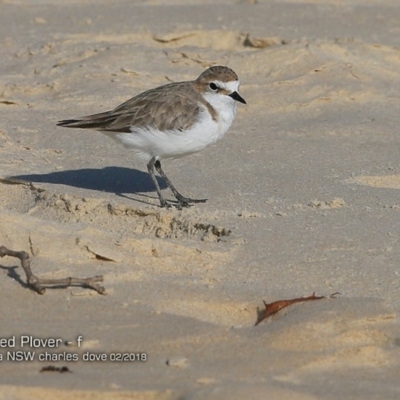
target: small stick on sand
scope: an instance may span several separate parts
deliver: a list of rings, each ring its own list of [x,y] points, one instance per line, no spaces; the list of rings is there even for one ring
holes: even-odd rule
[[[65,373],[67,372],[72,373],[72,372],[69,368],[65,366],[61,367],[58,367],[51,365],[44,367],[40,370],[41,374],[43,372],[54,372]]]
[[[291,299],[289,300],[281,300],[273,302],[268,304],[264,301],[263,301],[266,309],[258,313],[258,318],[255,324],[256,327],[259,324],[265,319],[275,314],[282,309],[299,302],[313,301],[327,298],[327,296],[316,296],[314,292],[311,296]],[[330,298],[334,298],[341,293],[335,292],[328,297]]]
[[[18,258],[21,262],[21,265],[26,275],[27,284],[39,294],[44,294],[46,289],[44,286],[51,286],[55,285],[68,287],[78,285],[92,289],[96,291],[100,294],[105,294],[105,288],[97,284],[97,282],[103,282],[103,276],[96,276],[88,278],[75,278],[71,277],[60,279],[41,279],[34,275],[31,270],[29,256],[25,251],[14,251],[9,249],[4,246],[0,246],[0,257],[9,256]]]

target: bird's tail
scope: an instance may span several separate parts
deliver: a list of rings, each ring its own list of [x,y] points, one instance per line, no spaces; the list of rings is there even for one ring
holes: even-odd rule
[[[58,121],[57,126],[72,128],[91,129],[98,129],[102,127],[109,121],[110,117],[110,112],[105,112],[103,113],[95,114],[74,119],[70,119]]]

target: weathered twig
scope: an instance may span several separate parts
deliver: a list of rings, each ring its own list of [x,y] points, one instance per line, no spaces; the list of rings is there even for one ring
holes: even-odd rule
[[[314,292],[311,296],[291,299],[289,300],[281,300],[273,302],[268,304],[264,301],[265,309],[258,313],[258,318],[255,324],[256,327],[259,324],[265,319],[275,314],[282,309],[299,302],[318,300],[322,299],[327,298],[327,296],[316,296]],[[334,298],[341,293],[335,292],[329,296],[329,298]]]
[[[69,368],[65,366],[62,367],[58,367],[51,365],[43,367],[40,371],[41,373],[44,372],[54,372],[65,373],[67,372],[72,373],[72,372]]]
[[[21,265],[26,275],[27,284],[39,294],[44,294],[46,289],[44,286],[51,286],[55,285],[69,287],[67,286],[79,285],[90,288],[96,291],[100,294],[105,294],[105,288],[97,284],[97,282],[103,282],[103,276],[96,276],[88,278],[75,278],[71,277],[59,279],[42,279],[33,274],[30,267],[30,262],[28,253],[24,251],[14,251],[9,249],[4,246],[0,246],[0,257],[9,256],[18,258],[21,262]]]

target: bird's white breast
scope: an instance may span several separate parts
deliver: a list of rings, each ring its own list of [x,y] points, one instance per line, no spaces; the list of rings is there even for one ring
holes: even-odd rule
[[[217,112],[215,120],[204,105],[200,104],[202,111],[199,113],[197,121],[187,130],[183,131],[175,130],[162,131],[158,130],[153,127],[140,128],[132,127],[132,133],[127,133],[123,132],[103,133],[115,140],[121,142],[126,147],[134,150],[138,155],[147,160],[153,157],[161,160],[163,159],[178,158],[203,150],[204,148],[222,138],[229,128],[233,121],[236,111],[236,105],[234,100],[226,95],[211,94],[203,96]]]

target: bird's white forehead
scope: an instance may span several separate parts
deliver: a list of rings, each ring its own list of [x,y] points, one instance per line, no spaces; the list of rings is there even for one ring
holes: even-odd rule
[[[219,87],[225,89],[230,92],[233,92],[238,91],[239,85],[240,85],[240,81],[238,80],[225,82],[217,80],[212,81]]]

